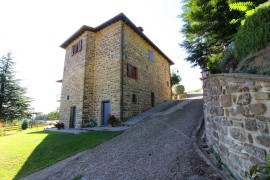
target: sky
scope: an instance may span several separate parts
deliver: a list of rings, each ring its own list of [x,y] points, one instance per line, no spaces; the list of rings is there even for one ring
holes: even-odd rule
[[[181,14],[181,7],[180,0],[75,0],[10,0],[6,1],[0,1],[0,20],[1,24],[0,29],[0,55],[1,57],[11,51],[15,62],[15,77],[21,80],[21,86],[26,87],[28,91],[26,95],[33,99],[32,106],[36,112],[48,113],[56,109],[60,104],[56,99],[61,93],[61,83],[56,83],[56,80],[62,79],[65,54],[65,50],[59,47],[60,45],[83,25],[95,27],[117,15],[122,12],[137,26],[143,27],[145,35],[153,42],[171,59],[175,62],[175,66],[171,66],[172,71],[178,72],[182,79],[181,84],[183,84],[188,91],[201,88],[200,73],[200,68],[191,68],[192,65],[184,60],[187,54],[179,45],[184,39],[183,35],[180,32],[183,22],[177,16]]]

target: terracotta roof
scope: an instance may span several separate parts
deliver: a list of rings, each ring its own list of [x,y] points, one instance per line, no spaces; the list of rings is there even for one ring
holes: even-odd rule
[[[86,31],[97,32],[114,23],[120,20],[121,20],[127,25],[131,28],[139,35],[156,50],[172,65],[175,63],[163,53],[146,35],[144,35],[142,31],[140,31],[138,27],[132,22],[122,13],[120,13],[120,14],[107,21],[100,25],[95,28],[88,26],[84,25],[70,37],[64,42],[60,45],[60,47],[65,49],[72,41],[78,37],[83,33]]]

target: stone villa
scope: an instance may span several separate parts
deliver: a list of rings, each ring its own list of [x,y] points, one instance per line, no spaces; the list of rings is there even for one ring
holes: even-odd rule
[[[118,119],[125,120],[171,98],[170,65],[174,64],[151,40],[144,35],[142,28],[136,26],[122,13],[95,28],[84,25],[63,43],[59,46],[66,50],[62,85],[60,112],[60,119],[68,128],[79,128],[84,127],[88,123],[90,118],[95,120],[99,126],[106,126],[108,114],[114,114]]]

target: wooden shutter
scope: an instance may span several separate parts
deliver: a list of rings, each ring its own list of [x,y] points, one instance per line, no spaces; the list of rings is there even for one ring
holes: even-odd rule
[[[81,51],[82,49],[82,40],[83,39],[79,40],[78,45],[78,51]]]
[[[135,67],[133,67],[133,78],[137,79],[137,68]]]
[[[73,56],[75,51],[73,50],[75,50],[75,46],[73,45],[71,49],[71,56]]]
[[[154,55],[152,51],[150,50],[148,50],[148,56],[149,60],[153,61],[154,59]]]

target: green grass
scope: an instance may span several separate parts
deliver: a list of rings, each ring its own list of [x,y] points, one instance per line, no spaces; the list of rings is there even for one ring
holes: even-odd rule
[[[18,179],[22,177],[30,174],[53,164],[77,153],[87,149],[92,148],[120,134],[122,132],[98,131],[93,131],[77,135],[66,133],[54,132],[48,131],[44,131],[40,128],[33,128],[11,135],[0,137],[0,180],[11,179]]]

